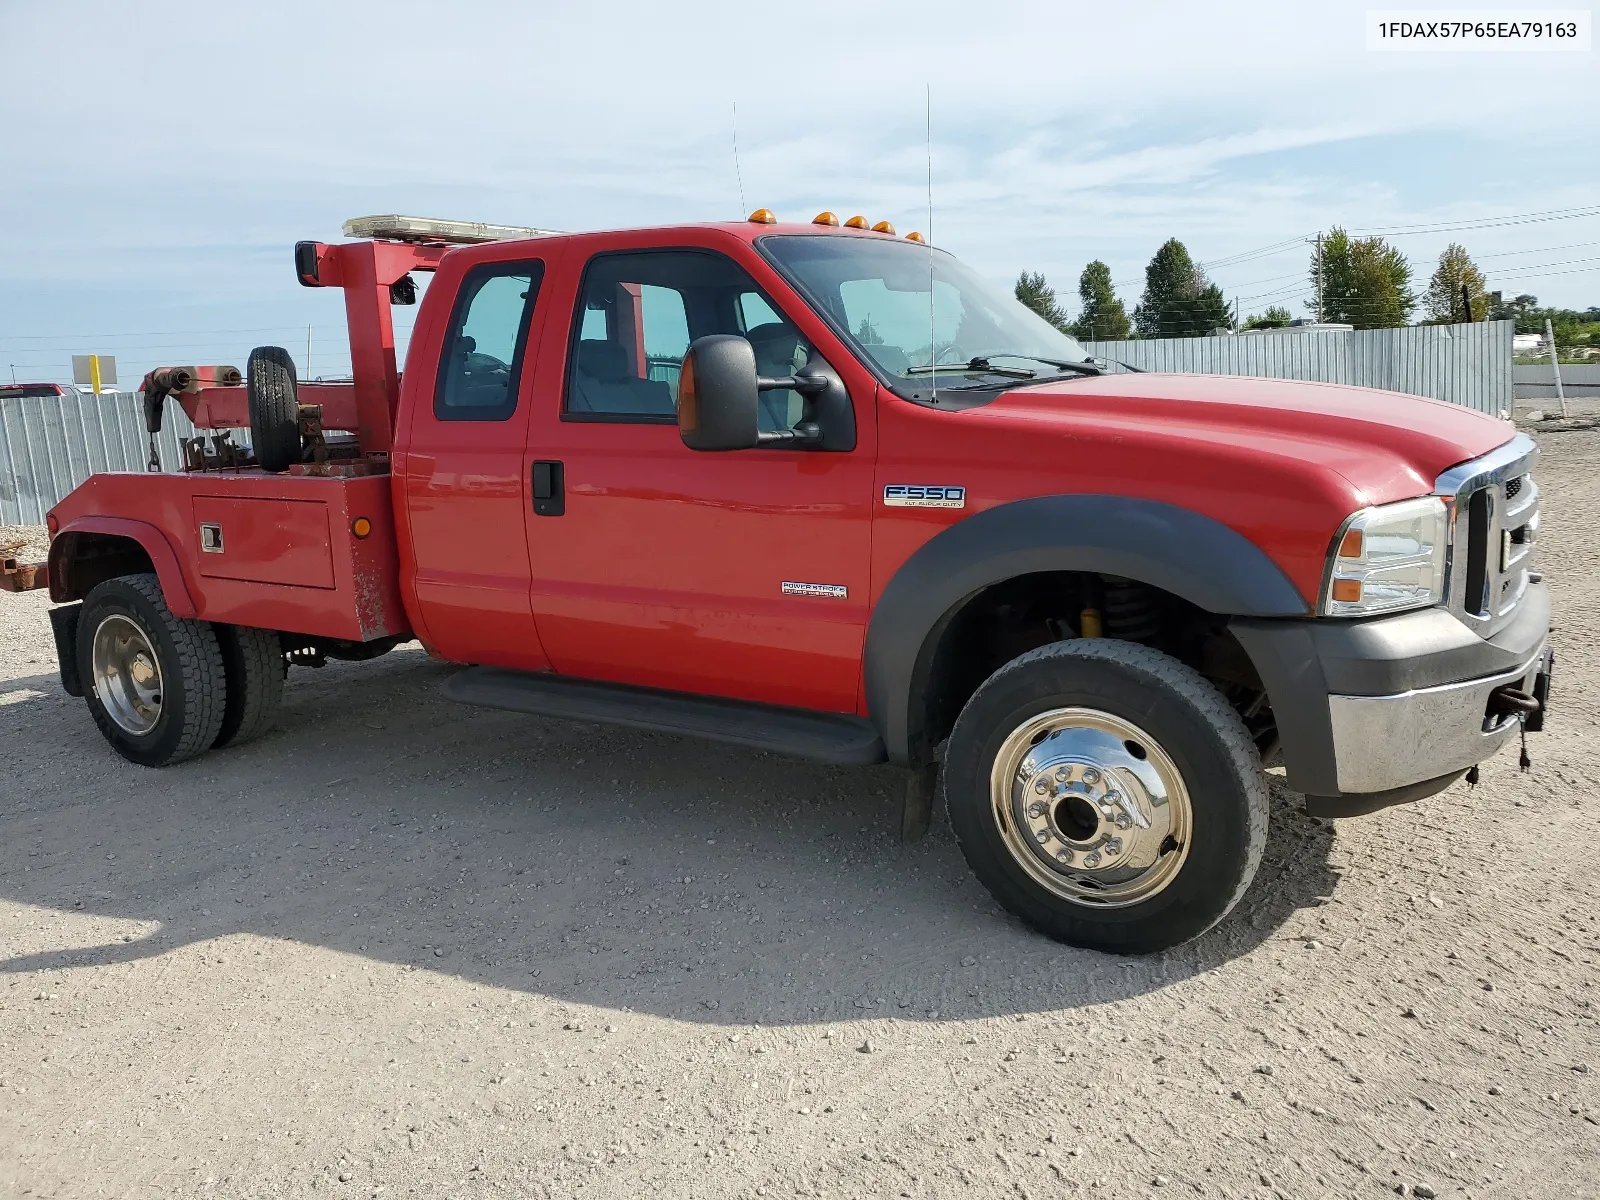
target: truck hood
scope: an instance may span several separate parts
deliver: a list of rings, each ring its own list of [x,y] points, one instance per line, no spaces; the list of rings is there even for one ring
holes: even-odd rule
[[[1402,393],[1329,383],[1216,375],[1138,373],[1047,383],[1011,391],[984,409],[999,420],[1060,423],[1064,430],[1159,437],[1163,434],[1189,442],[1213,442],[1245,455],[1291,456],[1309,467],[1341,476],[1366,505],[1430,493],[1438,476],[1449,467],[1479,456],[1510,440],[1516,432],[1506,423],[1462,406]]]
[[[1251,540],[1278,563],[1309,603],[1315,602],[1331,539],[1348,515],[1365,507],[1429,494],[1445,469],[1488,452],[1516,435],[1508,424],[1460,406],[1399,393],[1332,384],[1229,376],[1140,373],[1053,381],[1005,392],[991,402],[914,421],[927,435],[907,432],[898,444],[931,482],[966,485],[969,508],[978,509],[1035,495],[1102,491],[1172,504],[1211,517]]]

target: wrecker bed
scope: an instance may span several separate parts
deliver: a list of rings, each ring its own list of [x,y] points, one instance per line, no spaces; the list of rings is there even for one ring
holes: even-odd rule
[[[59,603],[82,598],[97,582],[141,566],[158,574],[168,605],[176,616],[355,642],[397,637],[411,632],[399,592],[398,561],[389,476],[376,474],[351,477],[277,474],[248,470],[174,474],[105,473],[93,476],[52,511],[56,522],[48,579],[52,598]]]

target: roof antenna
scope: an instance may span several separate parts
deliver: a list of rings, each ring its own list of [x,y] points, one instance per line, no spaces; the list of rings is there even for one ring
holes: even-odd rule
[[[931,110],[931,82],[925,82],[925,138],[927,170],[928,243],[930,251],[929,268],[930,285],[929,294],[931,384],[931,400],[937,405],[937,351],[934,293],[934,265],[931,253],[934,235],[932,187]]]
[[[739,212],[741,217],[747,212],[740,168],[737,141],[737,104],[735,100],[732,105],[732,136],[733,152],[740,199]]]

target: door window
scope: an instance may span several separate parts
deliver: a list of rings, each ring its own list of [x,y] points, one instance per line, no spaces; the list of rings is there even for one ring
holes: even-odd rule
[[[529,323],[544,269],[540,261],[484,265],[469,271],[461,287],[446,340],[435,397],[435,415],[439,420],[505,421],[514,413]]]
[[[746,336],[755,348],[758,373],[770,377],[788,376],[807,362],[811,349],[741,267],[719,254],[696,251],[658,251],[597,255],[586,268],[569,370],[564,420],[674,423],[681,362],[691,342],[710,333]],[[801,417],[803,402],[798,395],[786,390],[761,392],[761,429],[791,428]]]

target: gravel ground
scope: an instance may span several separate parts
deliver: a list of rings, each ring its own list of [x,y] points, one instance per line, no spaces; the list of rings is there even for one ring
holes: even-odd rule
[[[43,561],[48,553],[49,541],[47,532],[43,526],[0,524],[0,557],[14,557],[23,562]]]
[[[1058,947],[1011,922],[970,877],[947,831],[900,849],[891,771],[833,769],[681,740],[460,708],[438,698],[447,669],[408,649],[374,663],[295,672],[277,732],[259,743],[156,773],[117,760],[58,684],[42,595],[0,598],[0,1195],[851,1196],[1600,1196],[1597,846],[1600,762],[1600,432],[1544,434],[1545,568],[1558,595],[1559,704],[1524,776],[1510,751],[1488,764],[1476,792],[1460,785],[1424,804],[1335,825],[1308,820],[1279,787],[1267,862],[1240,912],[1196,945],[1136,962]]]

